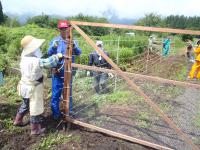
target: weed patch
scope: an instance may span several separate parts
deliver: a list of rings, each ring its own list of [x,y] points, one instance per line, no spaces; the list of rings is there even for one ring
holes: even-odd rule
[[[36,144],[35,147],[36,150],[40,150],[55,149],[55,147],[54,146],[61,143],[65,143],[71,141],[75,141],[79,142],[80,141],[80,137],[78,136],[73,136],[72,134],[68,135],[58,134],[51,134],[46,137],[41,139],[40,143]]]

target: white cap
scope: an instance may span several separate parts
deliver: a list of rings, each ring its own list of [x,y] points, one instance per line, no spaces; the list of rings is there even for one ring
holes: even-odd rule
[[[97,47],[99,45],[103,46],[103,42],[99,40],[97,41],[96,42]]]

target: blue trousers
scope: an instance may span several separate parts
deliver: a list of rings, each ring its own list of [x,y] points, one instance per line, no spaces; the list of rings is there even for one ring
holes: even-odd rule
[[[53,118],[57,118],[61,117],[60,107],[59,107],[60,105],[61,95],[63,91],[64,79],[58,76],[54,75],[52,75],[52,93],[51,104],[52,114]],[[72,81],[71,79],[70,86],[70,99],[69,106],[69,110],[71,113],[73,108],[72,93]]]
[[[169,55],[169,51],[170,51],[169,47],[164,47],[163,49],[162,56],[164,56],[164,57]]]

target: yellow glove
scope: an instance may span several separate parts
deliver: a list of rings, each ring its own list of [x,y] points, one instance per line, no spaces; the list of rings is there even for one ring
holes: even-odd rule
[[[62,53],[58,53],[56,54],[60,60],[61,58],[62,60],[63,56]]]

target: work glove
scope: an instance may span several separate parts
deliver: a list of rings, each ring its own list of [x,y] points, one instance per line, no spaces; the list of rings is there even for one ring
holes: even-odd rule
[[[112,78],[114,77],[112,73],[108,73],[108,75],[111,79]]]
[[[53,48],[57,49],[58,45],[58,41],[56,40],[54,41],[53,42]]]
[[[193,63],[196,61],[193,59],[188,60]]]
[[[58,53],[56,54],[59,59],[62,59],[63,57],[62,53]]]
[[[87,75],[89,78],[90,75],[90,71],[87,71]]]

